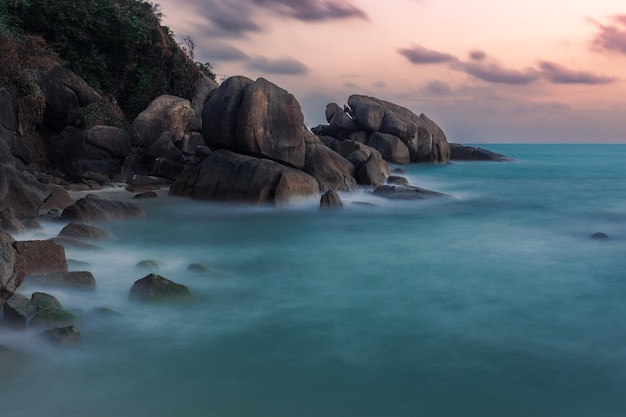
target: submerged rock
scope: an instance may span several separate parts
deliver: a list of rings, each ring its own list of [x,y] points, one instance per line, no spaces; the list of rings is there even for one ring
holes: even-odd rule
[[[26,278],[27,281],[41,285],[52,286],[61,286],[86,289],[96,289],[96,282],[92,273],[88,271],[70,271],[68,272],[57,272],[45,274],[33,275],[28,275]]]
[[[11,326],[19,328],[25,328],[35,315],[36,305],[28,298],[16,292],[6,303],[4,307],[4,321]]]
[[[388,199],[403,200],[418,200],[436,197],[450,197],[449,195],[425,189],[413,186],[405,186],[379,185],[373,192],[374,195]]]
[[[67,225],[59,232],[58,236],[63,237],[80,239],[93,240],[107,240],[110,236],[108,232],[102,229],[89,225],[81,223],[76,222],[72,222]]]
[[[450,143],[450,160],[473,161],[493,161],[497,162],[512,161],[513,159],[504,155],[485,149],[478,147],[468,146],[456,143]]]
[[[132,299],[145,301],[184,298],[192,296],[189,290],[186,286],[174,282],[166,278],[156,274],[150,274],[145,277],[135,282],[130,291],[130,298]]]
[[[608,239],[608,235],[602,232],[595,232],[591,237],[595,239]]]
[[[55,343],[64,345],[78,342],[80,339],[80,332],[76,326],[72,325],[71,326],[61,327],[48,330],[43,332],[42,336]]]
[[[342,208],[343,204],[339,195],[333,190],[330,190],[323,194],[320,200],[320,209],[335,209]]]
[[[63,220],[74,221],[106,221],[127,219],[134,218],[142,218],[146,217],[146,213],[138,206],[134,204],[122,201],[115,201],[100,199],[83,198],[79,200],[73,205],[66,208],[63,212],[61,216]]]

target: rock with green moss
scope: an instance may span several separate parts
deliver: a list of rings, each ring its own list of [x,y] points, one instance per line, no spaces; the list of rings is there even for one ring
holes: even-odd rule
[[[30,326],[35,326],[49,328],[63,327],[73,325],[77,318],[72,314],[64,310],[60,302],[53,296],[45,293],[36,292],[32,294],[31,301],[35,306],[35,313],[33,319],[29,322]]]

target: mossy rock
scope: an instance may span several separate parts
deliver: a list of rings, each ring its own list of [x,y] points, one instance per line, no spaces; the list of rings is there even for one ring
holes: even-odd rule
[[[44,293],[34,292],[31,298],[31,302],[35,304],[36,310],[33,318],[28,325],[51,328],[63,327],[73,325],[76,321],[76,317],[72,314],[63,309],[59,301],[54,296]]]

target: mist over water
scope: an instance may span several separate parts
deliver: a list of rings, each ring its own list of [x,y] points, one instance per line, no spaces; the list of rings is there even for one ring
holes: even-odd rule
[[[450,194],[455,198],[410,202],[385,201],[362,192],[343,196],[345,207],[342,211],[319,211],[317,200],[282,209],[252,208],[165,197],[140,202],[149,215],[145,220],[99,224],[114,236],[94,251],[67,248],[67,258],[88,262],[99,286],[96,292],[23,286],[25,296],[39,289],[57,296],[64,306],[82,316],[80,344],[62,348],[45,345],[35,333],[0,330],[0,344],[24,352],[0,377],[0,401],[3,417],[45,415],[64,416],[410,416],[623,416],[626,409],[626,194],[626,145],[492,145],[488,148],[516,158],[512,163],[456,163],[443,166],[407,166],[412,184]],[[188,286],[194,295],[191,301],[153,305],[133,304],[127,297],[133,282],[151,271]],[[157,260],[159,271],[136,268],[138,261]],[[43,237],[56,235],[62,226],[48,223]],[[191,262],[208,266],[206,273],[187,270]],[[104,315],[93,311],[103,306],[120,314]],[[590,239],[594,232],[605,232],[609,240]]]

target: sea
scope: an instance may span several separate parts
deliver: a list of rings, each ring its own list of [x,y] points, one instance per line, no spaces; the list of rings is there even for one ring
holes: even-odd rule
[[[95,243],[98,249],[65,248],[73,270],[91,270],[97,281],[96,292],[25,284],[19,291],[28,296],[35,291],[49,292],[80,318],[81,342],[66,346],[50,345],[33,329],[22,332],[0,327],[0,344],[14,351],[0,363],[0,416],[7,417],[57,416],[62,417],[160,417],[171,416],[246,417],[620,417],[626,416],[626,145],[483,145],[515,159],[511,162],[455,162],[443,165],[402,165],[411,184],[445,193],[452,197],[413,201],[390,201],[372,195],[367,189],[342,194],[343,210],[319,210],[318,198],[279,208],[244,206],[170,197],[164,189],[156,200],[135,200],[149,215],[145,219],[96,224],[111,233],[111,239]],[[128,299],[132,283],[152,272],[187,286],[193,295],[189,300],[146,304]],[[19,239],[43,239],[56,236],[63,224],[43,221],[44,230],[24,235]],[[99,192],[107,198],[130,199],[130,194],[109,189]],[[151,269],[136,266],[144,260],[154,261]],[[591,238],[598,231],[609,237]],[[190,271],[190,264],[204,266]]]

